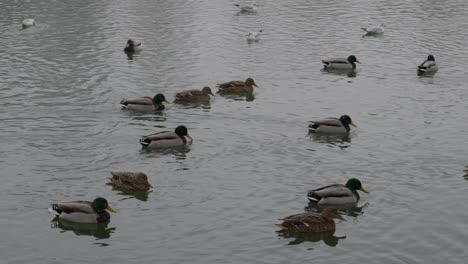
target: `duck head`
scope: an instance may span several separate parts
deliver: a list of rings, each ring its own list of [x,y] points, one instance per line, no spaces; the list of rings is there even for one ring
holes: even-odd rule
[[[247,78],[245,82],[246,85],[249,86],[253,86],[258,87],[252,78]]]
[[[355,191],[359,190],[365,193],[368,193],[368,191],[364,188],[359,180],[355,178],[352,178],[348,180],[345,186],[354,192]]]
[[[350,55],[347,59],[349,63],[353,64],[354,63],[360,63],[354,55]]]
[[[433,55],[428,55],[427,61],[435,61],[435,59]]]
[[[183,136],[190,138],[192,141],[192,137],[188,134],[188,131],[186,127],[182,125],[181,125],[177,127],[174,132],[179,136],[181,137],[185,137]]]
[[[97,212],[105,210],[107,210],[111,212],[115,212],[108,204],[107,200],[105,198],[99,197],[95,199],[94,200],[91,205],[92,208]]]
[[[210,87],[204,87],[202,90],[203,93],[206,94],[214,96],[214,94],[212,92]]]
[[[339,119],[345,126],[351,125],[355,127],[357,127],[352,121],[350,116],[346,115],[342,115]]]
[[[153,97],[153,102],[156,104],[162,104],[162,102],[166,102],[166,103],[170,104],[170,102],[166,100],[165,96],[162,94],[158,94]]]

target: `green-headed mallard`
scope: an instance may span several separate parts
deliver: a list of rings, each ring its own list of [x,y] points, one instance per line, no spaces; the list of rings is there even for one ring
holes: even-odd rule
[[[127,53],[131,53],[140,52],[143,48],[142,43],[136,42],[130,39],[127,42],[126,47],[125,45],[124,52]]]
[[[165,96],[162,94],[158,94],[153,97],[154,98],[148,97],[144,97],[136,99],[122,99],[120,103],[124,109],[131,110],[131,111],[148,112],[164,110],[166,108],[165,107],[162,102],[170,103],[170,102],[166,100]]]
[[[29,19],[24,19],[22,22],[22,26],[23,28],[30,27],[35,25],[35,20],[33,19],[27,18]]]
[[[174,132],[168,131],[164,131],[145,136],[140,139],[140,144],[145,147],[152,149],[157,149],[161,148],[174,147],[185,145],[187,141],[185,137],[192,139],[188,133],[186,126],[181,125],[176,128]]]
[[[79,223],[91,223],[106,222],[110,220],[110,216],[106,209],[112,212],[116,212],[108,205],[107,199],[101,197],[97,197],[93,202],[88,201],[84,201],[64,202],[60,203],[52,204],[48,211],[55,215],[61,220]]]
[[[329,70],[355,70],[356,68],[356,63],[360,63],[354,55],[351,55],[346,58],[338,58],[326,59],[322,60],[323,65],[324,69]]]
[[[244,81],[232,81],[224,83],[218,84],[219,90],[218,92],[225,93],[252,93],[253,91],[253,86],[258,87],[255,82],[252,78],[248,78]]]
[[[199,90],[196,89],[183,91],[178,93],[176,93],[174,101],[176,103],[200,102],[209,102],[210,100],[210,95],[215,96],[212,92],[210,87],[204,87],[203,89]]]
[[[433,74],[437,72],[438,71],[438,67],[435,61],[435,59],[433,55],[429,55],[426,60],[421,63],[418,67],[418,73],[423,74]]]
[[[148,182],[148,178],[146,174],[141,172],[111,172],[112,177],[107,178],[110,180],[109,184],[117,188],[122,189],[133,191],[147,191],[153,186]]]
[[[316,203],[319,205],[331,205],[352,204],[357,202],[360,198],[357,190],[367,193],[369,192],[364,188],[359,180],[354,178],[350,178],[345,185],[339,184],[334,184],[313,190],[309,191],[307,195],[308,201]]]
[[[308,121],[312,123],[309,126],[310,131],[317,133],[330,134],[345,134],[349,133],[350,129],[350,125],[356,127],[356,126],[348,115],[343,115],[339,118],[340,119],[331,117],[320,120],[314,121]]]
[[[281,219],[284,222],[276,225],[282,228],[292,231],[304,233],[309,232],[316,232],[335,231],[335,223],[333,219],[336,218],[344,220],[335,208],[326,208],[320,213],[310,212],[306,212],[298,214],[291,215]]]

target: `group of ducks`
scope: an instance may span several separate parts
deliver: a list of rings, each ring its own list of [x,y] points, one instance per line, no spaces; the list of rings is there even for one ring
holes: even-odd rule
[[[344,220],[334,206],[353,206],[361,199],[357,191],[368,192],[358,179],[350,178],[345,185],[334,184],[309,191],[306,196],[309,202],[325,207],[321,213],[313,212],[307,212],[291,215],[281,219],[282,223],[276,225],[280,228],[299,233],[334,231],[335,225],[334,218]],[[99,197],[91,201],[80,201],[56,203],[51,205],[49,211],[61,220],[77,223],[95,223],[106,222],[110,220],[110,212],[115,212],[109,205],[105,198]],[[155,149],[181,146],[187,143],[187,138],[192,139],[185,126],[180,125],[173,131],[163,131],[141,137],[139,141],[144,148]],[[147,175],[141,172],[112,172],[108,183],[118,189],[130,191],[146,192],[153,186],[149,183]],[[309,128],[312,133],[322,134],[341,135],[350,133],[350,126],[356,126],[349,115],[343,115],[338,118],[328,118],[312,121]],[[160,111],[165,109],[164,103],[170,103],[163,94],[159,93],[152,97],[145,97],[133,99],[123,99],[120,103],[125,110],[144,112]],[[215,96],[209,87],[205,87],[200,90],[187,90],[176,93],[174,97],[174,103],[205,103],[210,101],[210,96]],[[253,94],[254,86],[258,87],[252,78],[248,78],[244,81],[232,81],[218,84],[218,93],[225,94]],[[356,63],[360,63],[354,54],[344,58],[322,59],[324,71],[356,71]],[[438,70],[434,56],[430,55],[418,67],[418,73],[434,73]],[[124,49],[125,54],[133,54],[142,51],[143,47],[142,43],[129,39]],[[383,24],[373,28],[361,28],[367,33],[363,36],[379,35],[384,33]],[[256,12],[257,4],[243,5],[234,4],[243,12]],[[247,41],[258,41],[261,30],[257,32],[248,32]],[[28,27],[35,24],[34,19],[25,19],[22,27]]]

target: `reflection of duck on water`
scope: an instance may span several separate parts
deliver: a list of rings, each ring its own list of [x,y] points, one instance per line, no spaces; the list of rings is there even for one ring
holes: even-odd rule
[[[345,236],[339,236],[341,237],[334,236],[334,231],[321,232],[315,233],[302,233],[292,232],[288,230],[284,229],[282,230],[276,231],[279,237],[286,238],[296,238],[288,243],[288,245],[297,245],[308,241],[309,242],[318,242],[322,240],[327,245],[333,247],[335,247],[340,239],[344,239],[347,237]]]
[[[99,239],[104,239],[110,237],[115,228],[107,228],[108,223],[86,224],[80,223],[76,223],[65,221],[59,220],[57,218],[51,221],[51,228],[55,228],[62,229],[61,233],[62,232],[71,231],[76,235],[80,236],[81,235],[89,236],[93,236]]]
[[[325,208],[334,208],[338,210],[342,215],[346,215],[348,216],[355,217],[355,218],[363,214],[363,208],[367,207],[368,204],[366,203],[363,205],[359,207],[355,204],[335,205],[326,205],[326,207],[318,205],[318,204],[312,202],[308,202],[310,203],[305,207],[304,206],[304,211],[309,212],[318,212],[324,209]]]

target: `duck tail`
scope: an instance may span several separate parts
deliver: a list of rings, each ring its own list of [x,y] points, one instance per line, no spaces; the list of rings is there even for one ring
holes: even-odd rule
[[[48,208],[48,211],[52,214],[56,216],[58,216],[63,212],[60,209],[59,210],[57,204],[52,204],[51,207]]]
[[[140,138],[140,144],[144,146],[149,146],[151,142],[151,139],[145,137],[141,137],[143,138]]]

